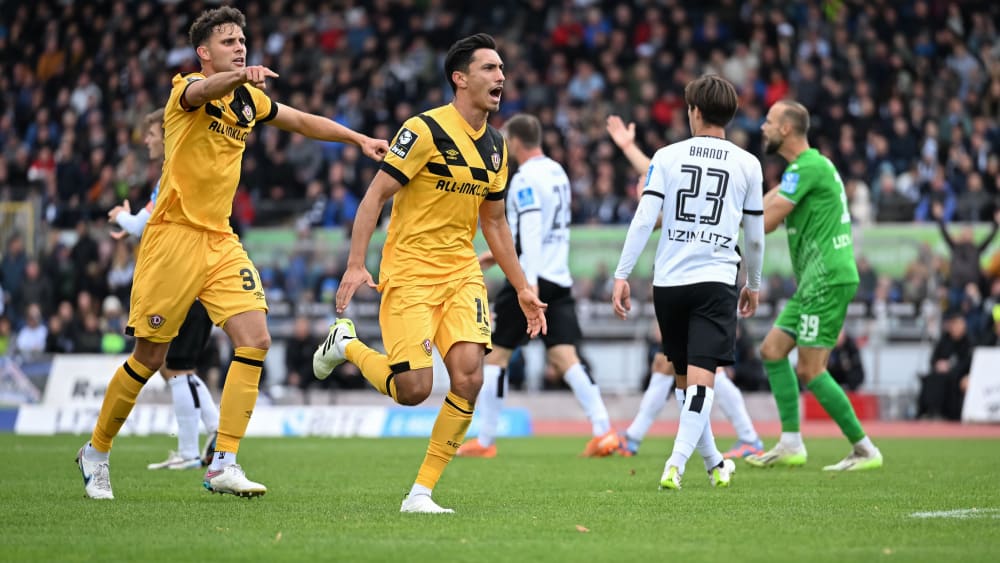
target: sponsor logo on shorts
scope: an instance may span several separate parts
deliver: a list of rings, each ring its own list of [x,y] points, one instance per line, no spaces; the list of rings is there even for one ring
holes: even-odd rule
[[[257,300],[264,300],[265,296],[264,292],[260,291],[255,291],[254,295]]]
[[[161,315],[156,314],[148,316],[148,323],[150,327],[154,329],[158,329],[164,324],[165,320]]]
[[[431,343],[429,339],[424,339],[421,345],[426,355],[431,356],[432,352],[432,350]]]

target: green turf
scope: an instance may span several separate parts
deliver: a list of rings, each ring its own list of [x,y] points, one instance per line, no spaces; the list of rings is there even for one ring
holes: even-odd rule
[[[26,437],[3,434],[0,439],[5,462],[0,497],[3,537],[0,558],[5,561],[498,561],[805,561],[996,561],[1000,543],[1000,505],[996,469],[1000,463],[1000,448],[995,440],[879,440],[887,466],[875,472],[829,475],[819,469],[848,453],[842,440],[809,440],[810,463],[800,469],[753,469],[740,462],[730,490],[712,490],[696,456],[689,465],[682,492],[656,490],[669,439],[648,439],[637,458],[579,459],[582,438],[539,438],[502,441],[496,460],[458,459],[449,466],[435,493],[435,500],[458,511],[455,515],[399,515],[399,503],[413,480],[427,441],[420,439],[247,439],[239,458],[251,478],[269,486],[268,495],[251,501],[202,491],[200,470],[147,472],[146,463],[160,460],[174,441],[167,437],[119,438],[111,462],[115,501],[85,500],[81,480],[73,460],[83,437]],[[979,508],[978,517],[914,519],[913,512]]]

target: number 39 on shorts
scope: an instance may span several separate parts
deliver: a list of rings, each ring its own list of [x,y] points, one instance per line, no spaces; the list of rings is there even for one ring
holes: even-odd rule
[[[814,340],[818,335],[820,327],[820,320],[818,315],[801,314],[798,330],[798,335],[801,340]]]

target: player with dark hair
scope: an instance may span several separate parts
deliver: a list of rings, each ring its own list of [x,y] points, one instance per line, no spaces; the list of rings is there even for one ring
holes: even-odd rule
[[[127,332],[137,338],[133,352],[111,379],[90,441],[79,450],[77,460],[89,498],[113,499],[108,460],[113,441],[135,404],[135,399],[150,376],[159,369],[193,302],[198,298],[214,323],[222,327],[232,341],[234,352],[222,394],[216,451],[203,480],[209,491],[251,497],[265,494],[266,487],[247,478],[235,459],[257,400],[259,380],[270,341],[266,318],[267,305],[259,276],[229,221],[247,137],[256,125],[266,123],[316,139],[356,143],[368,157],[380,160],[387,149],[387,143],[360,134],[333,121],[273,102],[264,91],[266,79],[279,76],[266,66],[246,66],[245,18],[239,10],[226,6],[203,12],[190,27],[190,38],[201,64],[201,72],[176,75],[164,115],[165,158],[157,203],[146,226],[136,264]]]
[[[393,197],[392,210],[379,273],[378,289],[382,294],[379,317],[386,354],[379,353],[358,340],[351,319],[339,318],[314,356],[314,374],[322,380],[345,359],[354,363],[375,388],[403,406],[421,404],[432,391],[432,346],[439,348],[452,382],[433,428],[426,455],[411,489],[401,506],[401,512],[451,513],[432,500],[432,490],[465,437],[483,379],[483,356],[491,347],[490,311],[483,276],[473,245],[477,222],[496,260],[516,292],[519,305],[527,320],[524,330],[532,336],[546,332],[545,308],[521,271],[505,214],[504,198],[508,176],[507,149],[503,136],[486,122],[490,113],[498,110],[504,83],[503,63],[489,34],[477,34],[455,42],[446,56],[445,70],[455,93],[453,102],[409,118],[400,128],[378,173],[373,179],[358,210],[353,229],[348,264],[337,293],[335,310],[342,315],[359,286],[377,287],[364,262],[382,205]]]

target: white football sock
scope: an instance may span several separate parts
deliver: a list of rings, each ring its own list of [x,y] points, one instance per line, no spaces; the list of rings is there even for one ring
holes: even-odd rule
[[[607,433],[611,428],[609,416],[598,387],[592,380],[582,365],[578,363],[568,369],[563,377],[572,390],[591,423],[593,436],[601,436]]]
[[[94,462],[105,462],[109,461],[110,452],[101,452],[95,449],[89,441],[84,449],[84,457],[87,461]]]
[[[797,449],[803,447],[802,437],[801,432],[782,432],[778,443],[792,449]]]
[[[182,458],[189,459],[199,457],[199,413],[195,405],[197,396],[197,392],[193,383],[189,383],[188,374],[183,374],[169,378],[168,381],[172,394],[174,411],[178,429],[177,433],[178,447],[177,452]]]
[[[506,370],[497,365],[485,364],[483,370],[484,382],[476,401],[476,409],[479,420],[478,442],[485,447],[492,445],[495,441],[499,418],[507,391],[507,379],[505,375]]]
[[[211,433],[217,431],[219,422],[219,411],[209,390],[206,384],[196,373],[188,375],[189,383],[195,387],[199,402],[198,407],[200,414],[202,423],[207,433]]]
[[[711,426],[711,422],[710,417],[698,441],[696,448],[703,459],[706,470],[709,471],[723,461],[724,458],[717,448]],[[682,412],[684,407],[685,397],[685,392],[679,388],[675,390],[675,394]]]
[[[862,450],[867,453],[874,453],[878,450],[868,436],[866,436],[854,444],[853,445],[856,450]]]
[[[432,489],[426,487],[415,483],[412,487],[409,493],[408,497],[411,498],[418,495],[425,495],[430,497],[432,494]]]
[[[628,439],[638,443],[642,441],[656,418],[666,403],[669,392],[674,380],[674,376],[661,373],[655,371],[651,376],[648,386],[644,393],[640,403],[638,411],[633,421],[626,431]]]
[[[236,464],[237,453],[216,451],[209,467],[209,471],[216,471],[221,470],[228,466]]]
[[[712,387],[691,385],[686,391],[686,395],[680,418],[680,424],[671,455],[667,462],[667,466],[676,466],[682,474],[687,461],[701,440],[705,427],[709,422],[714,393]]]
[[[748,412],[742,395],[739,389],[729,378],[723,370],[716,373],[714,389],[716,394],[715,398],[723,413],[733,426],[738,440],[747,443],[755,443],[759,438]]]

